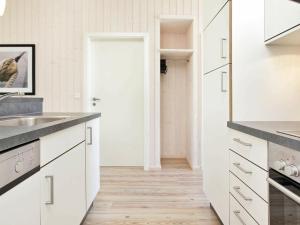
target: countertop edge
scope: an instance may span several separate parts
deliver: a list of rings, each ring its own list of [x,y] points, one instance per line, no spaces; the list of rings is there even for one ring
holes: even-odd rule
[[[240,132],[245,133],[258,138],[274,143],[280,145],[300,151],[300,139],[294,138],[290,136],[278,133],[276,133],[259,129],[245,125],[241,124],[237,122],[228,121],[227,123],[227,127],[236,130]]]
[[[31,131],[6,138],[1,139],[0,142],[0,153],[14,147],[36,140],[40,138],[48,135],[77,125],[94,119],[97,118],[101,117],[101,113],[94,113],[92,114],[86,115],[63,122],[45,127],[41,128],[38,128],[32,131]]]

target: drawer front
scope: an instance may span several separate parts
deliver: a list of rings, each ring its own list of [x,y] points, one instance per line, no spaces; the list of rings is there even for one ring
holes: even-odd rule
[[[230,192],[250,215],[261,225],[268,225],[268,204],[254,192],[236,177],[232,174],[230,174]]]
[[[268,154],[268,146],[267,141],[242,133],[231,129],[229,133],[230,134],[229,147],[232,150],[243,156],[245,158],[261,167],[266,170],[268,170]]]
[[[49,135],[44,137],[40,138],[41,148],[41,166],[43,166],[57,157],[80,143],[85,140],[85,125],[84,123],[66,129]]]
[[[268,184],[267,180],[268,176],[268,172],[263,170],[247,160],[235,153],[231,151],[230,152],[230,165],[229,167],[231,172],[234,174],[247,185],[259,195],[266,201],[268,202]]]
[[[243,224],[248,225],[258,225],[258,224],[245,210],[235,199],[234,197],[230,195],[230,225],[239,225]]]

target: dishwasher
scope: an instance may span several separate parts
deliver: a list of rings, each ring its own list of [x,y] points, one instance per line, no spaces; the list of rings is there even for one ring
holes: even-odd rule
[[[40,172],[40,144],[38,140],[4,151],[0,153],[0,225],[40,225]]]

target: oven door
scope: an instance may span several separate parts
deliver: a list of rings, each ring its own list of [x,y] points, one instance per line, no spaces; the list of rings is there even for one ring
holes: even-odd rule
[[[270,169],[269,174],[268,183],[269,181],[269,192],[270,214],[270,225],[300,225],[300,185],[294,181],[272,169]]]

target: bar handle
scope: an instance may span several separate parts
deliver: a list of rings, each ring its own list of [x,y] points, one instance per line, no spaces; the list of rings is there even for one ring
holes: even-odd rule
[[[49,198],[50,200],[45,202],[46,205],[53,205],[54,203],[54,177],[52,176],[45,176],[45,179],[48,180],[49,180],[49,186],[50,194],[50,198]]]
[[[242,167],[241,167],[240,163],[233,163],[233,165],[241,171],[246,174],[252,174],[252,171],[249,171],[245,169]]]
[[[242,219],[240,215],[240,211],[238,210],[234,211],[233,210],[234,215],[235,215],[242,225],[246,225],[246,224],[243,219]]]
[[[300,197],[286,188],[284,187],[280,184],[274,180],[270,178],[267,178],[268,183],[288,197],[297,203],[300,204]]]
[[[227,72],[222,71],[221,74],[221,92],[225,92],[226,94],[227,90],[227,82],[224,81],[224,79],[227,74]]]
[[[221,41],[220,49],[220,55],[222,59],[226,59],[227,58],[226,49],[225,51],[226,43],[227,39],[225,38],[221,38],[221,39],[220,43]]]
[[[89,140],[88,145],[92,145],[93,143],[93,131],[92,127],[87,127],[87,128],[89,131]]]
[[[246,201],[252,201],[252,199],[248,197],[247,197],[240,191],[240,187],[238,186],[233,187],[233,189]]]
[[[233,142],[234,141],[238,143],[247,147],[252,147],[252,144],[250,143],[245,142],[241,140],[238,138],[233,138]]]

